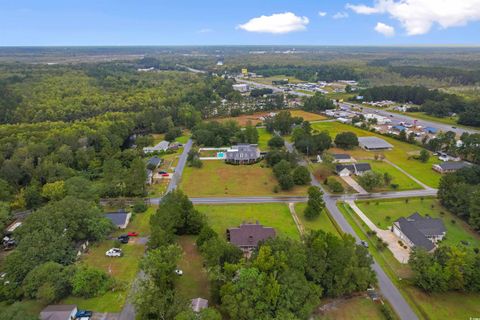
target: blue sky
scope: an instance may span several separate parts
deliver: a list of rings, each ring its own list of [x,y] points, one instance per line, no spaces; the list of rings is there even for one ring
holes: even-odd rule
[[[480,45],[480,0],[347,0],[243,0],[239,1],[223,0],[170,0],[71,0],[0,0],[0,46],[61,45],[212,45],[220,44],[231,45],[237,44],[270,45],[274,44],[311,45]]]

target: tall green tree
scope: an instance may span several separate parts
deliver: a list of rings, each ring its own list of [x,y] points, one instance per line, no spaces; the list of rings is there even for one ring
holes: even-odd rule
[[[304,213],[306,218],[309,219],[314,219],[318,217],[324,209],[325,208],[325,204],[323,198],[323,193],[318,187],[312,186],[308,188],[308,199],[307,206],[305,209]]]

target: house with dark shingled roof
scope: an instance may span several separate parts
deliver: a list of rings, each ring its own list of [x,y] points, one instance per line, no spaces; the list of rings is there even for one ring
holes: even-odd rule
[[[234,245],[245,251],[257,248],[259,242],[264,241],[270,238],[274,238],[276,236],[276,232],[274,228],[270,227],[265,227],[257,221],[255,224],[251,223],[242,223],[239,227],[231,228],[227,229],[226,233],[227,235],[227,240]]]
[[[434,250],[438,241],[442,240],[446,233],[446,229],[442,220],[437,218],[423,217],[417,212],[406,218],[402,217],[395,221],[392,227],[392,231],[396,235],[406,244],[410,247],[421,247],[430,252]]]

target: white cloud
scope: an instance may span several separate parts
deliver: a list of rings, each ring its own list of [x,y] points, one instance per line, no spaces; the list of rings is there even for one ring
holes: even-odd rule
[[[399,21],[405,29],[408,35],[418,35],[428,33],[431,29],[433,25],[437,24],[442,28],[446,28],[458,26],[463,26],[470,22],[480,20],[480,0],[376,0],[372,6],[347,4],[347,8],[359,14],[388,14],[393,18]]]
[[[319,11],[318,14],[320,17],[325,17],[327,14],[327,12]]]
[[[347,18],[349,17],[348,13],[344,12],[337,12],[334,16],[333,14],[333,18],[336,19],[342,19]]]
[[[383,34],[384,36],[391,37],[395,35],[395,31],[394,27],[391,26],[380,22],[378,22],[374,29],[379,33]]]
[[[213,32],[213,29],[207,28],[203,28],[201,29],[200,29],[196,32],[198,33],[202,33],[202,34],[206,33],[210,33]]]
[[[273,14],[269,16],[263,15],[259,17],[253,18],[244,24],[238,25],[236,29],[241,29],[250,32],[281,34],[297,31],[303,31],[309,23],[309,19],[306,17],[297,16],[291,12],[287,12],[283,13]]]

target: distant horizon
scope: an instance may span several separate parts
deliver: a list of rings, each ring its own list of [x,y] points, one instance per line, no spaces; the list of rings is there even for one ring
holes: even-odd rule
[[[140,48],[144,47],[148,48],[163,47],[284,47],[297,48],[336,47],[371,48],[377,48],[375,47],[384,48],[480,48],[480,43],[478,44],[384,44],[386,45],[378,44],[365,45],[351,44],[353,45],[345,44],[320,44],[316,45],[302,44],[141,44],[135,45],[137,44],[101,45],[60,45],[0,45],[0,48],[136,48]]]

